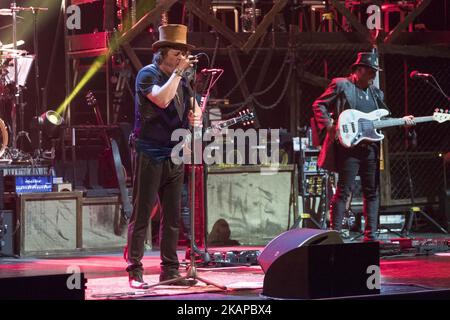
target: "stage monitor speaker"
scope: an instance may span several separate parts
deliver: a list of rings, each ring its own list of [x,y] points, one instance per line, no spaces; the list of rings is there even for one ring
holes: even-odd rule
[[[280,235],[269,243],[260,254],[258,261],[265,273],[263,290],[262,294],[268,297],[286,299],[311,299],[375,294],[379,294],[379,246],[377,242],[367,243],[344,243],[336,231],[330,231],[311,229],[292,229]]]
[[[65,274],[52,274],[36,276],[28,276],[0,278],[0,299],[3,300],[85,300],[85,291],[86,281],[84,273],[67,273]]]

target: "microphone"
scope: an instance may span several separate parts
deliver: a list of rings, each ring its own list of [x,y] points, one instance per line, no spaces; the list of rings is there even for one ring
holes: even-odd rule
[[[410,78],[414,80],[417,79],[422,79],[431,78],[432,76],[431,74],[421,73],[416,70],[415,70],[410,73]]]
[[[206,74],[210,73],[214,74],[216,73],[223,72],[223,69],[210,69],[204,68],[206,69],[202,69],[201,72],[202,74]]]

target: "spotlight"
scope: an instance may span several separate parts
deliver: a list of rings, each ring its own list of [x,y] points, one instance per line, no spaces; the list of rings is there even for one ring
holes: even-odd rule
[[[58,138],[60,133],[61,125],[63,124],[64,120],[61,116],[61,115],[56,112],[52,110],[49,110],[42,114],[38,117],[38,123],[43,134],[46,137],[51,139]]]

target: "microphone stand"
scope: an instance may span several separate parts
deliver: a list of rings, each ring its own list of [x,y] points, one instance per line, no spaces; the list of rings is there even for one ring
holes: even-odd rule
[[[20,86],[18,82],[18,61],[16,53],[14,56],[14,78],[15,86],[14,99],[11,111],[12,131],[12,147],[13,151],[11,154],[13,158],[18,157],[17,142],[17,108],[20,104]],[[13,49],[17,51],[17,11],[16,2],[12,1],[11,5],[12,15],[12,33]]]
[[[426,78],[424,79],[427,84],[433,88],[441,93],[445,98],[448,102],[450,102],[450,98],[443,90],[433,75],[431,75],[431,77],[436,84],[435,86],[433,83],[432,83]]]
[[[203,208],[204,206],[204,224],[205,228],[204,233],[204,247],[203,252],[199,252],[200,250],[195,247],[196,251],[202,255],[203,259],[203,266],[208,267],[210,262],[217,263],[217,261],[212,260],[210,255],[208,251],[207,236],[206,230],[208,213],[207,212],[208,207],[207,204],[207,191],[204,194]],[[223,73],[223,69],[216,69],[217,71],[210,70],[206,69],[205,73],[210,73],[209,79],[209,83],[207,87],[206,92],[203,96],[201,107],[203,113],[206,109],[206,114],[208,114],[209,110],[207,110],[207,103],[210,96],[210,92],[212,88],[218,80]],[[207,186],[208,172],[206,166],[203,166],[203,177],[204,185]],[[247,266],[247,264],[234,263],[230,263],[220,262],[221,266],[239,266]],[[192,247],[191,250],[192,253]]]

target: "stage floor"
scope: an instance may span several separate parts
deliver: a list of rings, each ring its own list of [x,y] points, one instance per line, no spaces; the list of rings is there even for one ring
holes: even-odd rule
[[[125,269],[126,265],[121,252],[110,254],[88,254],[76,257],[40,258],[22,258],[18,259],[6,257],[0,258],[0,277],[2,278],[57,274],[66,273],[69,268],[77,267],[87,277],[86,299],[91,300],[118,299],[171,299],[194,300],[255,300],[266,299],[261,295],[264,277],[264,273],[259,266],[245,266],[214,268],[215,267],[198,268],[198,274],[203,278],[228,287],[228,291],[223,291],[213,286],[207,286],[200,281],[197,285],[191,288],[187,287],[161,286],[155,287],[148,290],[136,290],[129,288]],[[450,251],[426,256],[405,256],[385,257],[380,260],[381,274],[381,294],[377,297],[387,299],[406,294],[409,297],[423,298],[434,292],[444,292],[444,299],[450,299]],[[158,282],[159,268],[159,250],[146,251],[143,261],[145,272],[144,279],[151,284]],[[208,252],[239,250],[262,250],[263,247],[241,247],[208,248]],[[184,261],[186,250],[179,250],[179,261]],[[414,235],[419,238],[428,237],[430,235]],[[435,237],[444,237],[436,234]],[[184,271],[183,266],[180,271]]]

